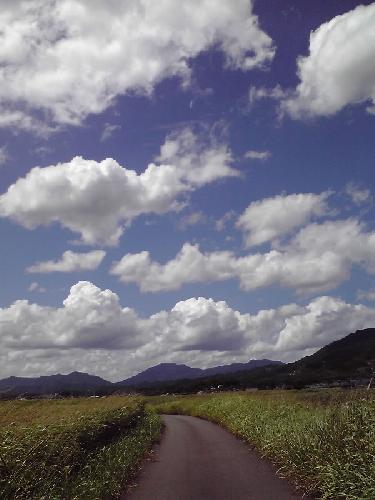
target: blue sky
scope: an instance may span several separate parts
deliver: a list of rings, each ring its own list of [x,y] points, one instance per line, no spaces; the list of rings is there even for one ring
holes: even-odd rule
[[[174,361],[202,367],[263,357],[290,362],[356,329],[375,325],[375,267],[374,197],[375,3],[331,0],[325,2],[270,0],[266,2],[243,0],[212,2],[186,1],[183,13],[174,0],[90,3],[84,0],[58,0],[46,14],[46,0],[5,2],[1,16],[0,137],[0,375],[34,375],[81,370],[118,380],[159,362]]]

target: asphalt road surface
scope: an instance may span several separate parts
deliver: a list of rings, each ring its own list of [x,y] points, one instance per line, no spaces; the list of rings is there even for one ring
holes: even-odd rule
[[[274,470],[268,462],[262,460],[243,443],[227,431],[216,425],[194,417],[175,415],[163,416],[166,427],[161,443],[155,449],[152,460],[145,463],[137,480],[138,485],[120,498],[124,500],[282,500],[301,499],[302,497],[295,493],[289,483],[277,477]]]

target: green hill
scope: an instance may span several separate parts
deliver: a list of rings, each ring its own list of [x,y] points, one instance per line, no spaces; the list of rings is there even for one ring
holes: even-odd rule
[[[312,355],[303,358],[295,362],[277,366],[269,366],[227,374],[223,374],[191,380],[181,380],[160,384],[155,384],[150,387],[137,387],[143,392],[150,393],[173,392],[192,392],[203,390],[237,388],[241,389],[249,387],[260,388],[273,388],[277,387],[298,388],[316,384],[349,385],[366,384],[370,379],[372,371],[375,367],[375,327],[363,330],[359,330],[322,348]]]

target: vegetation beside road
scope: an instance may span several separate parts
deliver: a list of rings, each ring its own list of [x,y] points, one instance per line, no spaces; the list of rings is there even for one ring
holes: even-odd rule
[[[280,475],[290,478],[306,493],[325,499],[369,500],[375,498],[375,391],[322,390],[285,391],[265,391],[222,393],[182,396],[166,396],[150,397],[146,406],[144,399],[136,397],[83,398],[59,400],[5,401],[0,404],[0,498],[9,499],[55,498],[64,499],[108,499],[118,497],[147,451],[160,434],[161,420],[155,412],[193,415],[216,422],[247,442],[276,465]]]
[[[334,390],[306,391],[261,391],[250,393],[231,393],[175,397],[169,396],[150,398],[150,402],[161,413],[194,415],[218,423],[252,445],[262,456],[266,457],[276,464],[280,475],[291,478],[304,492],[326,499],[370,500],[375,498],[375,400],[373,391],[346,391]]]
[[[84,398],[50,401],[43,400],[25,401],[9,401],[0,403],[0,498],[5,499],[48,498],[91,499],[116,498],[131,477],[138,464],[152,444],[160,436],[161,422],[160,417],[145,407],[145,403],[141,398],[115,397],[105,398]]]

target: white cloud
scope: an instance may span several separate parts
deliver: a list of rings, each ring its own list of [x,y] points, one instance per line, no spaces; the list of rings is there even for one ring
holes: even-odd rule
[[[271,100],[279,101],[287,96],[288,92],[282,89],[280,85],[276,85],[275,87],[271,88],[262,87],[250,86],[249,91],[249,101],[250,105],[254,105],[257,101],[265,99],[273,99]]]
[[[30,266],[25,270],[29,273],[40,273],[63,272],[79,272],[83,271],[94,270],[98,268],[107,253],[101,250],[98,250],[85,253],[77,253],[69,250],[64,252],[60,260],[56,261],[50,260],[51,261],[39,262]]]
[[[275,239],[288,233],[294,229],[303,225],[314,217],[323,215],[327,213],[328,209],[326,202],[329,195],[328,191],[318,195],[313,193],[284,195],[280,195],[251,203],[237,221],[237,227],[243,231],[245,242],[247,247],[255,246]]]
[[[365,227],[355,219],[328,222],[308,225],[302,229],[287,243],[264,253],[255,253],[240,257],[236,257],[233,252],[223,251],[202,253],[197,245],[185,244],[175,258],[162,265],[151,260],[149,252],[144,251],[136,254],[127,254],[119,262],[112,264],[111,273],[118,276],[121,281],[128,283],[132,282],[137,283],[143,292],[175,290],[188,283],[214,282],[234,278],[239,279],[242,290],[250,290],[273,285],[290,288],[302,293],[313,293],[333,289],[348,278],[353,265],[359,265],[369,273],[375,273],[375,232],[366,232]]]
[[[220,218],[215,222],[215,227],[218,232],[223,231],[226,227],[227,224],[237,216],[236,212],[233,210],[231,210],[227,212]]]
[[[100,139],[101,142],[104,142],[114,135],[115,132],[122,129],[120,125],[105,123],[102,132]]]
[[[230,165],[233,161],[231,152],[226,144],[223,144],[216,139],[213,134],[210,134],[210,147],[204,142],[199,140],[198,135],[193,132],[189,127],[169,134],[160,149],[160,153],[155,160],[162,164],[173,165],[177,166],[180,172],[183,172],[184,180],[192,186],[201,186],[214,181],[214,180],[231,176],[238,176],[240,172],[233,170]]]
[[[224,280],[230,278],[233,272],[228,264],[233,258],[232,252],[216,252],[204,254],[200,251],[198,246],[185,243],[182,248],[175,258],[163,265],[156,262],[151,261],[150,255],[148,251],[144,251],[137,254],[126,254],[120,261],[113,264],[110,271],[112,275],[118,276],[121,281],[126,283],[133,282],[137,283],[140,287],[141,291],[149,291],[154,292],[164,290],[175,290],[179,288],[184,284],[198,282]]]
[[[341,338],[345,335],[358,329],[373,327],[375,316],[375,310],[361,305],[353,305],[345,303],[343,300],[326,296],[317,298],[305,307],[302,314],[291,315],[285,322],[285,326],[278,336],[276,346],[276,350],[282,350],[305,349],[309,348],[314,349],[324,344]]]
[[[213,46],[224,52],[227,67],[244,71],[263,66],[273,59],[275,50],[269,36],[260,29],[257,16],[252,13],[252,2],[248,0],[191,0],[186,2],[143,0],[101,2],[85,0],[33,0],[23,1],[3,2],[0,17],[0,106],[1,112],[0,125],[22,126],[31,129],[35,120],[30,114],[30,110],[49,115],[56,124],[79,124],[88,114],[101,112],[113,103],[117,96],[132,91],[150,94],[157,83],[166,77],[177,76],[189,81],[189,60]]]
[[[159,160],[164,163],[157,165],[151,162],[141,174],[121,166],[111,158],[99,162],[78,157],[73,158],[70,162],[41,168],[36,166],[23,178],[17,180],[0,199],[0,217],[8,217],[29,229],[58,222],[63,226],[81,235],[82,241],[88,244],[100,244],[113,245],[117,243],[125,228],[137,216],[150,213],[161,214],[178,210],[183,206],[183,196],[208,183],[227,176],[237,176],[238,172],[231,167],[232,159],[231,153],[227,146],[201,142],[189,128],[168,136],[161,150]]]
[[[37,136],[45,138],[51,135],[50,134],[59,130],[59,126],[54,126],[47,123],[47,122],[29,115],[25,112],[18,110],[10,109],[6,108],[2,102],[1,95],[1,90],[0,93],[0,128],[8,128],[13,134],[17,134],[20,129],[30,132]]]
[[[61,308],[46,307],[20,300],[8,307],[0,310],[0,378],[11,374],[33,376],[47,373],[68,372],[77,369],[94,373],[115,380],[122,379],[151,365],[165,361],[189,363],[196,366],[207,366],[264,357],[288,361],[313,352],[327,343],[341,338],[355,330],[373,326],[375,318],[375,309],[361,305],[353,305],[333,297],[318,297],[306,305],[289,304],[275,309],[261,310],[254,314],[245,314],[232,309],[226,302],[200,297],[179,302],[168,311],[162,311],[144,319],[140,318],[133,310],[120,305],[117,295],[109,290],[102,290],[88,282],[80,282],[72,287],[69,295]]]
[[[46,289],[43,287],[39,285],[40,284],[36,282],[32,282],[28,288],[28,291],[31,292],[37,292],[42,293],[46,292]]]
[[[348,183],[345,190],[347,194],[356,205],[361,205],[372,201],[372,198],[370,190],[366,188],[364,188],[354,183]]]
[[[192,213],[188,215],[182,216],[178,223],[178,225],[179,229],[184,230],[191,226],[195,226],[195,225],[204,223],[206,221],[206,217],[201,211],[197,211]]]
[[[28,290],[29,291],[31,292],[37,289],[38,287],[38,283],[36,282],[32,282],[29,287]]]
[[[47,145],[42,145],[37,147],[32,151],[33,155],[36,155],[40,157],[44,157],[52,153],[52,151],[53,151],[51,147]]]
[[[88,282],[79,282],[71,288],[69,296],[65,299],[63,307],[58,309],[29,303],[24,300],[17,301],[8,308],[1,310],[1,343],[7,347],[19,348],[88,347],[107,347],[105,348],[133,347],[142,343],[142,335],[138,336],[137,317],[131,309],[121,308],[117,295],[109,290],[101,290]]]
[[[370,273],[374,272],[375,258],[375,232],[366,232],[364,227],[357,220],[350,220],[326,222],[319,224],[311,224],[302,229],[287,245],[263,254],[255,254],[237,259],[237,272],[242,288],[248,290],[277,284],[283,287],[293,288],[300,292],[314,293],[335,288],[342,282],[348,278],[353,265],[359,265]]]
[[[255,160],[265,161],[271,157],[271,153],[268,151],[264,151],[250,150],[246,152],[244,156],[246,159]]]
[[[165,346],[170,345],[176,350],[190,351],[236,351],[246,346],[246,325],[244,319],[246,315],[242,316],[239,312],[232,310],[224,300],[216,302],[212,299],[200,298],[192,298],[179,302],[170,311],[156,314],[151,318]]]
[[[347,106],[367,102],[374,104],[375,100],[375,45],[374,41],[375,21],[375,4],[365,6],[361,5],[353,10],[338,16],[323,24],[310,34],[309,56],[298,58],[298,74],[300,81],[293,96],[286,99],[282,104],[282,109],[295,118],[319,116],[331,116]],[[369,110],[373,109],[370,104]]]

